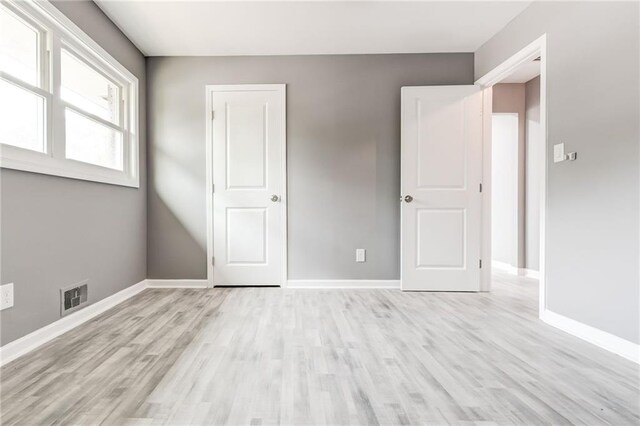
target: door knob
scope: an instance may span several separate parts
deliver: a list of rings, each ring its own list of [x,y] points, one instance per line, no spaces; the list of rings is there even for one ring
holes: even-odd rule
[[[271,199],[272,202],[278,202],[280,198],[279,196],[274,194],[275,195],[272,195],[270,199]]]
[[[408,195],[404,197],[404,201],[408,203],[411,203],[413,201],[413,197],[410,195]]]

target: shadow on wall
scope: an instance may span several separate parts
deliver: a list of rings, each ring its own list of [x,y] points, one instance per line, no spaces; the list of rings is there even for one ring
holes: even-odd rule
[[[151,229],[164,229],[165,233],[149,233],[149,260],[148,271],[154,271],[147,278],[178,279],[206,279],[206,233],[196,225],[203,221],[206,207],[202,195],[205,191],[204,182],[195,172],[167,154],[162,148],[156,146],[153,153],[154,160],[152,180],[152,187],[148,195],[149,210],[154,213],[149,218]],[[171,253],[156,253],[159,247],[171,247]],[[159,258],[162,262],[153,262]]]

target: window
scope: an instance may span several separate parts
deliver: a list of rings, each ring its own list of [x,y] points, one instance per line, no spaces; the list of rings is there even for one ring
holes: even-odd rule
[[[45,135],[44,131],[45,119],[45,100],[27,89],[0,79],[0,130],[0,143],[39,152],[45,152]]]
[[[110,80],[67,49],[62,49],[61,58],[61,99],[66,102],[65,113],[66,158],[84,162],[122,171],[124,167],[123,158],[123,137],[124,129],[120,126],[121,122],[118,106],[121,100],[120,94],[122,90],[117,83]]]
[[[68,158],[118,170],[123,170],[123,142],[122,133],[118,132],[71,109],[65,110],[66,152],[66,158]]]
[[[81,60],[67,49],[63,49],[61,57],[61,95],[62,99],[88,113],[92,114],[115,124],[119,124],[118,105],[121,90],[119,86]]]
[[[80,30],[48,2],[23,1],[3,1],[0,5],[0,167],[136,187],[139,183],[138,144],[137,136],[138,120],[137,111],[138,81],[134,76]]]
[[[40,62],[40,31],[18,15],[3,7],[0,11],[0,69],[33,86],[39,86],[40,80],[39,64]]]
[[[41,88],[42,82],[39,64],[41,63],[41,30],[30,21],[4,7],[0,7],[0,69],[14,79],[8,80],[0,80],[0,118],[1,127],[0,143],[38,152],[45,152],[45,116],[46,100],[34,89]]]

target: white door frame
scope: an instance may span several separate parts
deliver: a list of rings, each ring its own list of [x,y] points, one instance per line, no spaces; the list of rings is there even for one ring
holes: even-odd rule
[[[286,84],[240,84],[236,85],[205,85],[206,106],[205,110],[206,134],[206,213],[207,245],[207,288],[214,288],[213,271],[213,264],[212,260],[214,255],[213,246],[213,172],[213,122],[212,96],[213,92],[248,91],[260,91],[269,90],[279,92],[281,99],[283,124],[281,137],[283,142],[281,164],[281,170],[284,181],[282,187],[281,201],[285,205],[282,214],[282,278],[281,287],[286,287],[287,279],[287,213],[288,207],[287,188],[288,182],[286,160],[287,155],[286,144]]]
[[[477,80],[475,84],[484,89],[484,112],[492,111],[492,98],[491,87],[498,83],[522,65],[540,56],[540,122],[542,138],[541,154],[543,159],[540,172],[540,244],[539,299],[539,314],[540,318],[546,309],[546,254],[547,180],[548,167],[547,148],[547,127],[546,88],[547,70],[546,66],[547,56],[547,38],[545,34],[540,37]],[[491,114],[486,113],[484,117],[483,154],[483,193],[482,245],[483,271],[481,278],[481,291],[489,291],[491,286],[491,125]]]

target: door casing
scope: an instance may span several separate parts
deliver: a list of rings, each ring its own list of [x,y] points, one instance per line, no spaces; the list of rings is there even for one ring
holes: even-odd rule
[[[547,35],[544,34],[510,57],[476,81],[475,84],[483,89],[483,111],[492,111],[492,86],[498,83],[522,65],[540,57],[540,99],[541,155],[543,159],[540,172],[540,226],[539,303],[539,317],[543,319],[546,311],[546,303],[547,263],[546,252],[547,180],[548,172],[547,143],[548,138],[547,129]],[[483,122],[483,178],[484,186],[482,238],[482,259],[491,259],[492,252],[491,245],[491,145],[491,114],[485,114]],[[491,285],[491,262],[487,261],[481,275],[481,291],[490,291]]]
[[[237,85],[205,85],[205,91],[206,109],[205,107],[206,137],[206,218],[207,242],[207,288],[214,288],[213,263],[214,252],[213,247],[213,217],[214,201],[213,192],[214,188],[213,175],[213,122],[215,118],[213,115],[212,96],[214,92],[251,91],[260,91],[269,90],[278,92],[281,99],[281,113],[283,121],[281,132],[282,147],[281,152],[281,175],[283,179],[281,199],[284,204],[282,214],[282,222],[281,226],[282,238],[281,274],[282,280],[279,286],[286,287],[287,279],[287,212],[288,206],[287,187],[288,181],[287,177],[286,152],[286,84],[241,84]]]

